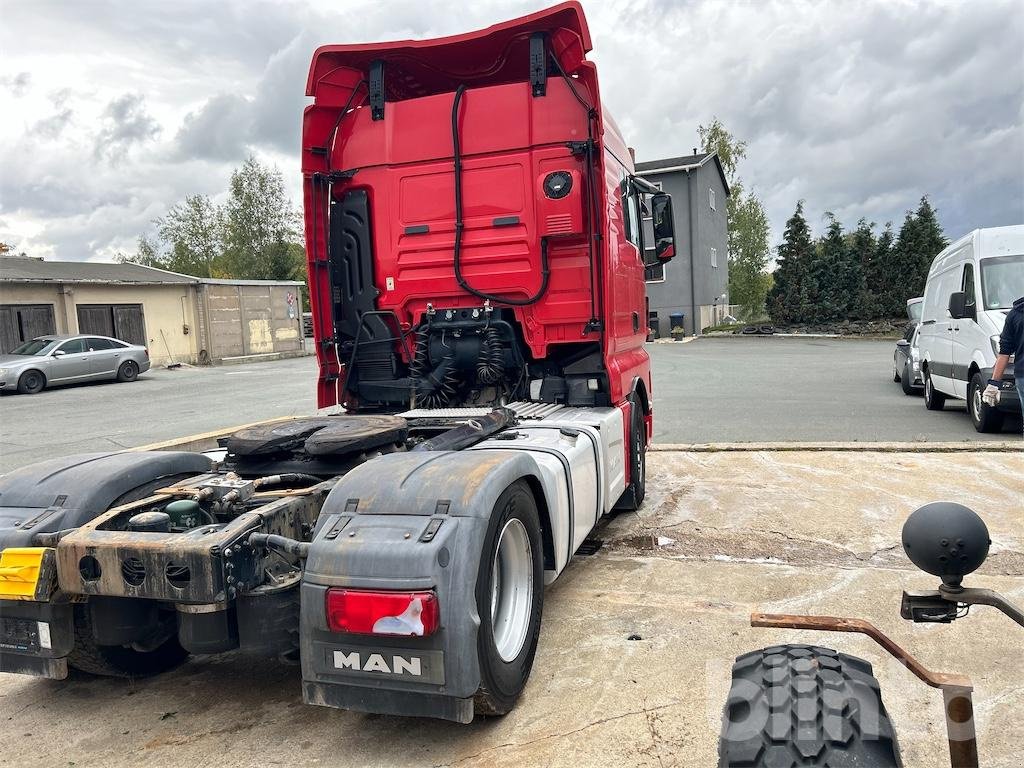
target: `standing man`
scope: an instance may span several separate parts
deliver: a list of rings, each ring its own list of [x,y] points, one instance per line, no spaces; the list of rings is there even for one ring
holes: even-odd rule
[[[1024,296],[1014,302],[1006,318],[999,342],[999,352],[991,378],[983,394],[983,399],[990,407],[995,405],[999,398],[999,383],[1008,364],[1010,355],[1015,355],[1014,373],[1016,386],[1023,408],[1024,406]]]

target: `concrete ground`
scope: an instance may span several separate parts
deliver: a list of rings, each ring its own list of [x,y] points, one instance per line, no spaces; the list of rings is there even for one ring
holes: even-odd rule
[[[1024,540],[1020,537],[1024,494],[1024,453],[897,454],[812,452],[691,453],[651,452],[647,501],[639,514],[621,515],[596,534],[606,542],[594,556],[579,557],[546,593],[540,646],[531,679],[517,708],[508,716],[463,726],[428,720],[369,716],[302,705],[299,668],[230,654],[195,660],[160,678],[134,682],[78,677],[60,683],[5,675],[0,680],[0,765],[159,767],[283,765],[362,766],[715,766],[717,735],[734,655],[784,641],[819,643],[864,657],[873,662],[909,768],[947,767],[941,698],[862,636],[752,629],[747,624],[750,611],[851,615],[870,619],[932,669],[965,673],[974,678],[981,763],[989,768],[1018,768],[1024,731],[1024,669],[1020,663],[1020,629],[992,609],[974,608],[969,618],[948,626],[913,626],[897,616],[901,588],[932,588],[932,579],[911,568],[899,549],[899,532],[905,516],[920,503],[948,497],[972,506],[986,517],[994,540],[992,554],[974,583],[997,589],[1019,603],[1024,602]]]
[[[674,443],[816,441],[894,441],[905,442],[1020,441],[1020,419],[1007,418],[1002,435],[976,433],[962,401],[949,401],[943,413],[926,411],[921,395],[906,396],[892,378],[893,341],[817,338],[755,337],[710,337],[683,344],[669,342],[649,344],[656,404],[655,442]]]

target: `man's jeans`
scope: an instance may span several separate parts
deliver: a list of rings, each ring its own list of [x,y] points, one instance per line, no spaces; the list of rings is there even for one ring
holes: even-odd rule
[[[1015,383],[1018,394],[1022,407],[1022,415],[1024,415],[1024,378],[1017,378]]]

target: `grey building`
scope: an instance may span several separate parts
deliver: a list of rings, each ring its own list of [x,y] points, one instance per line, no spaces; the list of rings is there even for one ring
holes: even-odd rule
[[[692,155],[635,163],[635,173],[672,196],[676,243],[676,257],[667,264],[657,264],[651,247],[645,255],[649,320],[651,327],[664,337],[670,333],[669,315],[683,312],[686,333],[691,334],[719,322],[728,312],[728,238],[726,204],[730,191],[718,156],[714,153],[696,153]],[[649,218],[645,223],[645,243],[654,243]]]

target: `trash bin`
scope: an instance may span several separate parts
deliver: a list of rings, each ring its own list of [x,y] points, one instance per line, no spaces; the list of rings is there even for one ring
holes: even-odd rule
[[[679,340],[685,336],[685,328],[684,324],[685,318],[685,313],[670,313],[669,318],[670,333],[674,340]]]
[[[648,335],[648,341],[650,341],[661,338],[660,321],[657,311],[649,311],[648,326],[649,330]]]

